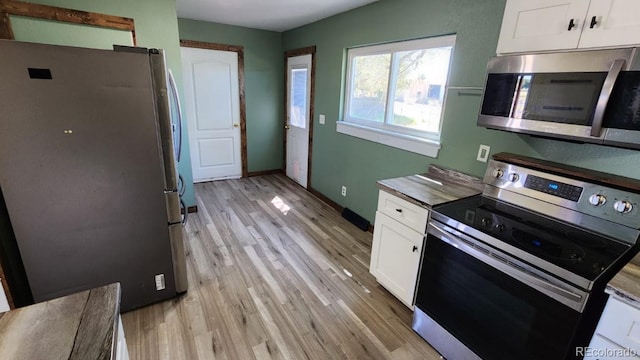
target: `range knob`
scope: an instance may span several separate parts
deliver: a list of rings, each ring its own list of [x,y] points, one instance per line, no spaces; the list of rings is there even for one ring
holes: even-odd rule
[[[481,224],[486,227],[490,227],[492,223],[492,220],[489,218],[482,218],[481,220]]]
[[[502,169],[498,169],[498,168],[493,170],[493,176],[496,178],[500,178],[504,175],[504,171]]]
[[[508,177],[509,181],[513,182],[517,182],[519,179],[519,175],[516,173],[510,173]]]
[[[504,232],[506,228],[504,224],[497,224],[495,227],[497,231],[502,232]]]
[[[598,194],[594,194],[589,197],[589,202],[591,205],[598,206],[604,205],[606,202],[606,198],[604,195]]]
[[[620,213],[628,213],[633,209],[633,205],[628,201],[624,200],[620,201],[616,201],[613,206],[616,211]]]

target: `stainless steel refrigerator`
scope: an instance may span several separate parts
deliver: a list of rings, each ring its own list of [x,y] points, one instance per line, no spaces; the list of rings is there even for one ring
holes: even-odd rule
[[[187,290],[186,264],[183,244],[180,206],[167,87],[165,63],[162,51],[135,48],[112,51],[37,44],[0,40],[0,189],[4,219],[0,219],[4,268],[10,268],[9,280],[20,294],[20,287],[31,292],[34,301],[38,302],[117,281],[122,285],[121,309],[125,311],[173,297]],[[19,275],[22,268],[27,279]]]

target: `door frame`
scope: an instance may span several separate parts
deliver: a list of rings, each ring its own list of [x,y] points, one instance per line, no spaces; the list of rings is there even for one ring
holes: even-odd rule
[[[315,75],[316,69],[316,45],[312,46],[286,51],[284,55],[284,122],[283,127],[284,131],[283,142],[283,173],[286,174],[287,154],[287,141],[286,128],[288,124],[287,116],[288,112],[288,96],[287,92],[288,84],[288,75],[289,71],[288,66],[288,58],[306,55],[311,55],[311,75],[310,85],[309,124],[309,131],[307,169],[307,189],[312,189],[311,177],[312,171],[312,153],[314,118]]]
[[[248,177],[247,148],[246,117],[245,79],[244,72],[244,57],[243,46],[229,45],[190,40],[180,39],[180,46],[183,47],[221,51],[236,52],[238,56],[238,70],[239,92],[240,128],[241,134],[240,138],[241,142],[241,160],[242,178]]]

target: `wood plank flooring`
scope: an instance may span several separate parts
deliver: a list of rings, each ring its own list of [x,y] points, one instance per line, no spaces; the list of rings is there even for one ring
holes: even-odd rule
[[[339,213],[281,174],[197,184],[195,188],[199,212],[190,216],[185,232],[189,282],[188,292],[182,297],[123,314],[122,318],[131,360],[156,359],[178,360],[212,359],[440,359],[439,355],[410,328],[412,312],[380,286],[368,272],[372,236],[344,220]]]

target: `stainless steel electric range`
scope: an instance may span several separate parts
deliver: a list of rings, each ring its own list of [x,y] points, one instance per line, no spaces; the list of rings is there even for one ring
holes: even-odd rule
[[[638,251],[637,241],[640,234],[640,181],[501,152],[489,162],[484,179],[486,185],[483,194],[450,202],[433,208],[418,282],[413,329],[448,359],[532,359],[579,359],[576,347],[588,345],[607,298],[603,290],[607,283]]]

